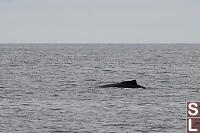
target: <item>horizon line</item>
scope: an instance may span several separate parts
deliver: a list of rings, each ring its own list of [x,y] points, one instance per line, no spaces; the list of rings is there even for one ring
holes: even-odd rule
[[[13,43],[7,42],[3,43],[0,43],[0,45],[9,44],[134,44],[132,45],[137,44],[200,44],[200,42],[194,42],[196,43],[192,42],[190,43],[184,42],[172,43],[162,42],[158,43],[160,42],[154,43],[153,42],[147,43],[134,43],[136,42],[131,43],[127,42],[129,43],[123,42],[124,43],[116,42],[107,42],[109,43],[105,42],[79,42],[81,43],[77,42],[70,42],[72,43],[68,42],[32,42],[34,43],[30,42],[15,42]]]

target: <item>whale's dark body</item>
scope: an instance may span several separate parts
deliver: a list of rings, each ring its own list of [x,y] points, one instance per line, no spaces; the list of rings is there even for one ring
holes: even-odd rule
[[[112,87],[125,88],[146,88],[140,85],[138,85],[136,80],[131,80],[133,81],[124,81],[119,83],[111,84],[103,85],[99,87],[105,88]]]

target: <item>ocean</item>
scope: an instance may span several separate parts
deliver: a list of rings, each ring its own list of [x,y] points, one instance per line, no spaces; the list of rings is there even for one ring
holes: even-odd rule
[[[181,133],[186,132],[186,101],[200,101],[200,45],[196,44],[0,44],[0,132],[11,133],[108,133]],[[101,85],[129,80],[135,80],[141,85],[146,87],[146,89],[134,88],[104,88],[98,87]]]

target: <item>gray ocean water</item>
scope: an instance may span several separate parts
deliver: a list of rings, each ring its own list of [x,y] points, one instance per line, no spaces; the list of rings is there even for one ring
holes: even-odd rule
[[[175,45],[170,44],[166,45],[150,44],[131,45],[121,44],[71,44],[66,45],[62,44],[2,44],[0,47],[0,132],[11,133],[84,133],[146,133],[183,133],[186,131],[185,108],[185,101],[200,101],[200,45],[190,44]],[[138,84],[145,86],[147,89],[142,89],[98,88],[99,85],[133,79],[137,80]]]

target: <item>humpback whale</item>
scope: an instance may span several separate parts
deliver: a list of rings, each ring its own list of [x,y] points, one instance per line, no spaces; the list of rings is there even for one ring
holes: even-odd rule
[[[136,80],[132,80],[130,81],[124,81],[119,83],[111,84],[103,85],[99,87],[105,88],[112,87],[125,88],[146,88],[140,85],[138,85]]]

